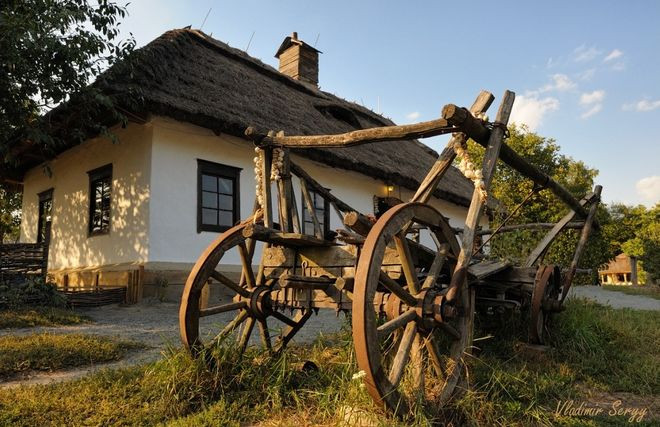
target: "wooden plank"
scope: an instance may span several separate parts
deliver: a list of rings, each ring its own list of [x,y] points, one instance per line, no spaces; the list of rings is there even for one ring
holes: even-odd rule
[[[454,144],[459,144],[463,145],[467,140],[467,135],[461,131],[453,134],[449,142],[420,185],[414,196],[412,197],[411,202],[420,202],[424,203],[428,201],[436,189],[439,181],[451,165],[456,155],[454,148]],[[494,96],[489,91],[481,91],[473,104],[469,110],[475,115],[486,112],[494,100]]]
[[[509,262],[503,261],[486,261],[475,264],[468,266],[468,273],[473,279],[480,280],[510,268],[513,265]]]
[[[577,212],[579,216],[583,218],[587,216],[586,210],[581,206],[576,198],[566,189],[538,168],[530,163],[505,144],[502,144],[499,154],[500,159],[514,169],[540,186],[548,189],[573,210]],[[449,123],[457,126],[471,138],[482,146],[487,147],[489,143],[489,138],[491,131],[480,121],[476,119],[465,109],[449,104],[444,107],[442,115]]]
[[[316,210],[305,180],[300,178],[300,182],[303,199],[306,208],[311,218],[313,223],[314,235],[319,239],[323,239],[323,234],[316,214]]]
[[[571,210],[559,221],[552,228],[529,254],[524,266],[529,267],[533,266],[538,261],[543,258],[543,257],[550,245],[559,234],[573,219],[577,213],[575,210]],[[584,206],[590,202],[595,195],[594,193],[590,193],[578,202],[582,206]]]
[[[596,197],[592,202],[583,228],[570,266],[564,277],[563,289],[561,298],[562,302],[566,297],[571,286],[579,261],[586,246],[591,230],[599,202],[602,190],[602,186],[598,185],[594,188],[594,193]]]
[[[447,295],[447,299],[451,301],[458,295],[459,289],[464,289],[464,282],[467,278],[467,268],[470,263],[474,246],[475,232],[480,220],[481,213],[485,203],[479,191],[475,188],[466,219],[462,239],[461,249]],[[506,128],[509,119],[515,98],[515,93],[506,90],[495,121],[499,126],[494,127],[490,135],[483,163],[482,175],[485,188],[489,191]]]
[[[330,246],[335,244],[333,242],[319,239],[315,237],[304,234],[294,233],[285,233],[256,224],[249,224],[243,231],[243,236],[247,238],[254,238],[254,239],[279,245],[303,247],[308,246]]]
[[[389,126],[358,130],[341,134],[331,135],[299,136],[271,136],[259,134],[255,128],[249,126],[245,132],[246,138],[253,140],[258,146],[276,146],[294,148],[333,148],[346,147],[382,141],[401,140],[410,140],[420,138],[425,138],[450,133],[456,130],[444,119],[435,120],[407,125]]]

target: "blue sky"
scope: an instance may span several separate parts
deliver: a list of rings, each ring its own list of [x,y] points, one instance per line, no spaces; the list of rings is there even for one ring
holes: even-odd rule
[[[141,46],[167,30],[191,25],[198,29],[211,8],[202,30],[237,48],[245,49],[254,31],[248,53],[276,67],[278,62],[273,56],[282,39],[295,30],[306,41],[321,50],[319,81],[322,89],[374,109],[400,123],[436,119],[445,103],[469,105],[480,89],[492,91],[498,99],[506,88],[517,93],[513,119],[524,123],[543,136],[556,138],[563,152],[601,171],[596,181],[604,186],[604,201],[652,205],[660,200],[660,1],[555,1],[537,2],[487,1],[455,2],[427,1],[287,1],[135,0],[129,6],[130,15],[122,25],[125,32],[132,32]],[[445,139],[439,138],[424,141],[437,150],[443,148]]]

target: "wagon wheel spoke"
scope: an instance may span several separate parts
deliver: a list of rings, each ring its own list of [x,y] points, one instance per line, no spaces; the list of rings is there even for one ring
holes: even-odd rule
[[[297,313],[294,319],[295,325],[293,326],[287,326],[287,328],[283,330],[281,335],[277,343],[275,352],[277,353],[281,352],[295,335],[304,325],[311,316],[313,312],[310,310],[304,311],[306,312],[301,311]]]
[[[432,287],[441,271],[447,258],[447,255],[449,251],[449,244],[441,244],[438,248],[434,259],[430,267],[421,289],[426,289]],[[434,235],[433,233],[430,235]]]
[[[255,322],[255,317],[249,317],[246,324],[244,325],[238,345],[239,350],[239,354],[243,354],[248,344]]]
[[[389,373],[389,379],[395,389],[401,380],[407,363],[410,357],[411,348],[416,334],[416,323],[411,322],[407,325]]]
[[[240,302],[235,302],[207,308],[203,309],[200,309],[199,313],[199,317],[204,317],[222,313],[235,310],[247,308],[247,303],[244,301],[238,301]]]
[[[242,297],[249,298],[250,292],[240,285],[235,283],[230,279],[226,276],[217,270],[213,270],[211,273],[211,277],[229,288]]]
[[[445,374],[442,367],[443,364],[437,340],[432,331],[425,340],[425,344],[428,353],[431,360],[432,365],[436,374],[439,378],[443,378]]]
[[[461,335],[460,333],[455,327],[448,323],[440,323],[437,327],[451,338],[455,340],[459,340],[461,339]]]
[[[406,326],[410,322],[416,318],[416,311],[413,307],[405,312],[378,327],[377,330],[380,338],[386,337],[394,331],[400,328]]]
[[[252,269],[252,258],[244,242],[242,242],[238,245],[238,249],[241,261],[242,267],[242,275],[247,284],[248,289],[254,288],[255,284],[255,278],[254,273]]]
[[[242,310],[237,317],[228,324],[225,327],[214,339],[213,341],[217,341],[221,339],[230,334],[248,318],[247,310]]]
[[[386,272],[380,271],[379,281],[389,290],[397,296],[404,302],[410,306],[416,306],[417,302],[416,298],[394,280],[389,277]]]
[[[425,383],[424,372],[425,374],[423,351],[424,348],[423,339],[419,333],[416,333],[413,343],[411,358],[413,381],[413,387],[418,398],[423,398],[425,394]]]
[[[262,344],[269,352],[272,352],[272,345],[270,335],[268,328],[267,322],[264,318],[263,320],[259,320],[259,327]]]
[[[297,322],[289,318],[283,314],[277,311],[273,311],[272,316],[289,326],[293,328],[297,327]]]
[[[398,252],[402,267],[409,289],[415,294],[419,293],[420,288],[414,263],[411,254],[408,240],[405,236],[405,231],[404,231],[394,236],[394,239],[397,251]]]

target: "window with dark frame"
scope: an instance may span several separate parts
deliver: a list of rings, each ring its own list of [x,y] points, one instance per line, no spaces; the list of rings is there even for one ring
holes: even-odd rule
[[[240,192],[239,181],[241,169],[234,167],[202,160],[198,160],[198,231],[224,232],[240,220],[240,201],[239,196]]]
[[[327,234],[330,226],[329,221],[329,205],[325,199],[318,193],[310,189],[309,191],[313,206],[323,235]],[[314,235],[314,224],[311,216],[301,192],[301,202],[303,207],[302,211],[303,225],[303,233],[307,234]]]
[[[39,208],[38,217],[38,224],[37,243],[46,242],[50,240],[50,234],[52,219],[52,202],[53,188],[50,189],[38,194],[39,201],[38,210]]]
[[[89,236],[108,234],[110,230],[111,210],[112,176],[112,163],[88,172],[90,184],[89,197],[90,197],[89,214],[89,225],[88,230]]]

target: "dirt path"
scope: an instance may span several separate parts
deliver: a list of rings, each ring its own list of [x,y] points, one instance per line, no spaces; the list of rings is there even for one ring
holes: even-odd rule
[[[660,300],[638,295],[630,295],[615,291],[609,291],[597,286],[573,286],[569,292],[569,297],[578,297],[590,299],[601,304],[608,305],[614,308],[628,308],[642,310],[660,310]]]
[[[182,346],[179,339],[178,313],[179,305],[175,303],[146,302],[131,306],[113,305],[78,311],[94,319],[93,323],[69,326],[51,327],[41,327],[0,330],[0,335],[25,335],[44,332],[56,334],[76,333],[109,336],[144,343],[148,348],[132,352],[120,361],[63,371],[51,372],[32,372],[25,378],[0,383],[0,388],[6,388],[29,384],[45,384],[78,378],[101,369],[131,366],[151,362],[160,358],[163,352],[169,348]],[[301,343],[312,342],[321,332],[330,333],[338,331],[345,320],[342,314],[338,318],[332,310],[321,310],[317,316],[313,316],[295,337],[294,341]],[[202,336],[214,336],[231,317],[228,312],[226,315],[213,316],[213,320],[202,324]],[[256,345],[259,341],[259,335],[255,330],[250,340]],[[274,336],[280,325],[269,323],[269,327],[275,331],[270,335]]]

